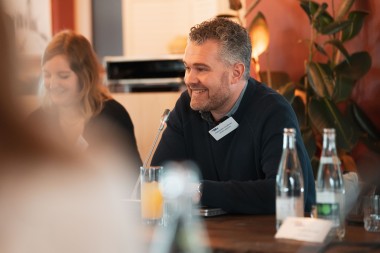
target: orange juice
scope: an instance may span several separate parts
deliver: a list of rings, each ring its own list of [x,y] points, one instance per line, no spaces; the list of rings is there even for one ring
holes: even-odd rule
[[[162,217],[163,213],[163,199],[162,194],[159,188],[159,183],[155,181],[151,182],[143,182],[141,186],[141,214],[143,219],[159,219]]]

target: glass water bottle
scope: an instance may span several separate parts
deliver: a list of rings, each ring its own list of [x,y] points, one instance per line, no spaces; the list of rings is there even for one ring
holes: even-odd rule
[[[330,220],[334,223],[330,233],[330,236],[340,239],[344,238],[345,232],[344,202],[345,194],[345,190],[340,165],[340,161],[337,155],[335,136],[335,129],[331,128],[325,128],[323,131],[323,148],[320,160],[318,172],[316,189],[317,205],[317,217],[320,218]]]
[[[302,170],[297,153],[295,136],[296,132],[294,128],[285,128],[283,135],[283,149],[276,179],[276,228],[278,229],[286,217],[304,217],[304,186]]]

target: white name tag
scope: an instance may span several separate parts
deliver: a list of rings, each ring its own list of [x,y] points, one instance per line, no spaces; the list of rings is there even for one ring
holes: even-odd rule
[[[240,125],[231,117],[230,117],[224,121],[209,131],[209,132],[214,138],[217,141],[225,136],[237,128]]]
[[[305,218],[287,217],[277,232],[274,238],[281,239],[289,239],[301,241],[314,242],[322,243],[329,232],[332,226],[332,222],[328,220],[317,219],[313,218]]]

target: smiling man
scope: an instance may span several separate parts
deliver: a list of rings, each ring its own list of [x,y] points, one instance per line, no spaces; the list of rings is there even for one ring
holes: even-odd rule
[[[197,187],[203,205],[219,207],[228,212],[235,213],[266,214],[275,212],[275,179],[282,151],[283,128],[295,128],[297,132],[297,150],[303,171],[304,185],[305,211],[309,212],[315,201],[315,191],[314,180],[309,159],[302,141],[296,116],[289,103],[279,94],[250,77],[251,45],[247,31],[235,22],[222,18],[216,18],[192,27],[183,60],[186,70],[184,79],[188,90],[182,94],[169,118],[167,125],[152,161],[152,165],[159,165],[170,160],[192,160],[199,166],[203,182]]]

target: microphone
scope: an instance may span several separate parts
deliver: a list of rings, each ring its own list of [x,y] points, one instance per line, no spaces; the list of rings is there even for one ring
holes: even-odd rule
[[[153,145],[152,145],[147,158],[146,159],[143,164],[143,167],[146,168],[151,157],[154,149],[155,148],[159,137],[167,122],[169,117],[170,111],[169,109],[165,109],[161,117],[159,128],[154,140]],[[135,184],[133,191],[131,195],[131,199],[136,199],[136,194],[137,188],[140,182],[141,175],[139,173],[139,176]]]
[[[169,109],[165,109],[165,110],[162,116],[161,117],[161,122],[158,130],[161,131],[164,127],[167,121],[168,121],[168,116],[169,118],[170,111]],[[154,148],[154,145],[153,146]]]
[[[143,164],[144,167],[147,167],[148,165],[148,163],[152,155],[152,153],[155,147],[158,140],[158,138],[163,129],[165,125],[168,120],[169,114],[170,114],[170,110],[169,109],[165,109],[165,110],[161,117],[161,120],[159,128],[152,146],[151,147],[150,151],[148,156]]]

